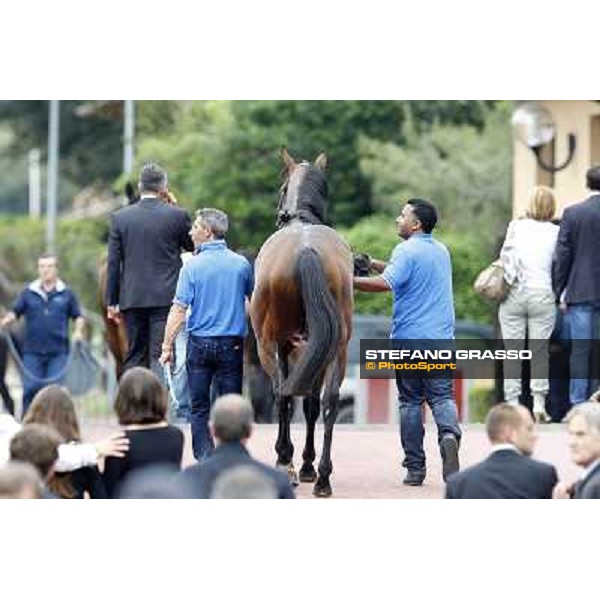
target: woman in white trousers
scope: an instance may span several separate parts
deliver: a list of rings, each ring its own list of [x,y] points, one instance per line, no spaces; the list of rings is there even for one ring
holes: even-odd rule
[[[525,217],[511,221],[500,255],[505,271],[505,280],[512,286],[509,295],[499,308],[499,320],[506,349],[524,349],[526,334],[533,355],[531,367],[532,375],[531,383],[534,416],[537,422],[548,422],[550,419],[544,408],[548,391],[549,339],[555,324],[556,308],[551,282],[551,264],[559,227],[551,222],[556,210],[556,201],[552,190],[544,186],[535,186],[531,192],[528,210]],[[521,390],[521,361],[505,361],[504,395],[508,403],[517,404]]]

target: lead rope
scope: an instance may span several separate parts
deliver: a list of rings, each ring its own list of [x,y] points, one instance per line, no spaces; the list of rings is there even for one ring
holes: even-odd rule
[[[65,376],[72,362],[75,351],[77,350],[81,342],[77,342],[72,346],[67,358],[67,360],[63,368],[55,375],[53,377],[43,378],[38,377],[30,372],[25,366],[18,352],[10,335],[5,331],[1,331],[2,336],[6,339],[9,351],[20,373],[34,382],[42,384],[49,384],[61,379]],[[88,364],[92,363],[87,355],[82,351],[81,355]]]

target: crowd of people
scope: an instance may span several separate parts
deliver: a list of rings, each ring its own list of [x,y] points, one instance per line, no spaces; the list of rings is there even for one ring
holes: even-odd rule
[[[69,352],[69,320],[75,320],[74,339],[81,339],[84,323],[75,293],[58,277],[57,257],[44,254],[38,261],[39,278],[26,287],[2,322],[5,327],[22,315],[25,319],[23,424],[0,414],[0,459],[10,460],[0,473],[0,496],[64,498],[161,497],[295,497],[286,476],[250,458],[247,448],[253,423],[252,407],[242,396],[243,344],[247,331],[247,304],[254,288],[253,271],[247,259],[227,248],[228,215],[217,209],[199,209],[193,223],[168,190],[166,171],[150,162],[139,172],[139,201],[112,214],[109,234],[106,300],[108,318],[126,325],[128,349],[114,407],[122,432],[94,445],[82,442],[73,400],[61,385]],[[591,197],[566,209],[560,226],[552,222],[557,206],[550,188],[534,188],[526,217],[511,222],[501,252],[509,294],[498,310],[504,339],[528,341],[538,354],[544,353],[559,309],[570,327],[570,338],[583,341],[571,354],[570,402],[573,406],[566,419],[574,462],[587,470],[578,485],[558,481],[555,468],[529,459],[535,441],[534,424],[530,412],[519,405],[520,377],[508,372],[504,383],[506,403],[492,409],[486,422],[493,454],[481,464],[460,472],[459,453],[462,434],[453,397],[452,376],[408,377],[396,371],[406,486],[422,486],[426,476],[422,407],[427,401],[435,420],[448,497],[597,497],[600,462],[600,406],[586,401],[597,386],[590,379],[591,340],[598,336],[597,320],[600,313],[600,264],[595,258],[600,238],[600,167],[592,167],[586,175]],[[400,241],[387,262],[370,258],[368,267],[377,274],[354,277],[354,287],[360,291],[393,293],[393,328],[390,336],[395,349],[412,348],[421,340],[453,340],[455,325],[450,251],[432,235],[439,219],[435,205],[426,199],[412,198],[402,207],[396,222]],[[193,453],[198,463],[180,473],[184,444],[182,431],[169,423],[167,384],[190,418]],[[548,421],[545,404],[549,386],[547,372],[537,373],[532,381],[534,420]]]
[[[565,418],[570,430],[583,421],[592,438],[599,433],[593,416],[600,408],[593,401],[600,388],[592,373],[592,340],[600,338],[600,263],[597,258],[600,248],[600,165],[587,170],[586,183],[591,195],[585,200],[566,208],[560,225],[553,224],[557,204],[552,190],[541,185],[533,189],[526,217],[511,221],[500,255],[506,284],[511,289],[498,310],[503,339],[513,349],[525,348],[526,339],[536,360],[531,386],[534,418],[539,422],[549,422],[546,406],[548,391],[549,339],[560,311],[573,346],[570,357],[569,399],[572,409]],[[407,201],[396,220],[398,234],[404,241],[395,246],[388,263],[372,259],[370,265],[379,275],[354,277],[354,288],[368,292],[393,292],[392,347],[400,349],[428,348],[434,342],[439,345],[454,338],[454,311],[450,252],[432,234],[438,220],[437,210],[430,201],[415,198]],[[401,444],[404,451],[405,485],[422,486],[426,476],[426,457],[423,447],[424,432],[422,410],[424,401],[429,405],[437,428],[444,479],[453,495],[455,488],[464,489],[471,478],[477,481],[481,471],[491,465],[486,461],[479,470],[468,470],[458,476],[461,433],[452,392],[452,374],[421,375],[395,370],[399,398]],[[506,405],[490,413],[487,427],[491,442],[495,443],[498,429],[515,429],[518,420],[524,428],[533,426],[529,412],[519,404],[521,389],[521,365],[506,360],[504,391]],[[544,466],[546,483],[536,480],[543,490],[530,497],[550,497],[557,478]],[[509,451],[527,455],[531,450],[512,441]],[[598,453],[586,467],[593,473],[600,458]],[[463,497],[477,497],[485,492],[480,488]],[[498,453],[490,462],[493,466],[505,455]],[[504,494],[490,497],[514,497],[504,488]],[[517,497],[528,497],[521,488]]]
[[[0,428],[0,498],[80,499],[86,497],[94,499],[129,498],[271,498],[293,499],[295,495],[286,474],[253,459],[247,448],[253,425],[253,413],[251,403],[239,394],[220,395],[211,408],[209,424],[211,433],[217,444],[213,455],[204,462],[181,470],[184,445],[184,436],[181,429],[167,422],[167,391],[151,370],[141,367],[134,367],[126,372],[120,381],[114,408],[122,432],[93,445],[82,442],[74,404],[69,392],[63,387],[53,384],[42,389],[36,394],[21,426],[11,417],[3,415]]]

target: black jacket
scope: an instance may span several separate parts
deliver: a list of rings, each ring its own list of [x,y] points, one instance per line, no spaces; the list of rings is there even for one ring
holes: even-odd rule
[[[557,474],[555,468],[551,465],[534,460],[511,449],[493,451],[488,458],[481,462],[449,477],[446,488],[446,498],[455,499],[551,499],[553,489],[557,482]]]
[[[180,255],[182,250],[193,250],[193,243],[190,237],[191,220],[187,212],[180,208],[162,201],[157,198],[144,198],[135,204],[119,210],[112,215],[108,243],[108,272],[106,296],[105,300],[108,306],[119,305],[120,309],[165,307],[171,305],[174,296],[180,269],[182,265]]]
[[[600,463],[581,481],[576,484],[574,495],[574,499],[600,499]]]
[[[256,467],[274,482],[276,487],[279,499],[293,499],[295,496],[290,484],[287,474],[272,468],[252,458],[244,446],[238,442],[220,443],[215,449],[211,457],[202,463],[187,468],[181,475],[186,487],[192,498],[206,499],[211,497],[213,487],[218,476],[234,467],[247,465]]]
[[[587,302],[600,304],[600,194],[595,193],[586,200],[565,209],[563,214],[552,264],[552,285],[557,302],[566,287],[566,304],[571,304]]]

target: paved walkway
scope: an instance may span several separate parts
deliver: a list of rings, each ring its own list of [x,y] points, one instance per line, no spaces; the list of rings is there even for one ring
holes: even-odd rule
[[[426,425],[426,451],[428,458],[428,471],[424,486],[416,488],[401,485],[399,435],[395,427],[385,426],[362,427],[339,425],[334,432],[332,456],[334,471],[331,479],[335,498],[367,499],[372,498],[443,498],[444,488],[441,477],[441,462],[437,446],[435,426]],[[538,429],[540,435],[535,457],[555,465],[561,478],[575,479],[579,472],[570,462],[567,446],[567,436],[564,425],[544,425]],[[487,455],[489,445],[482,425],[469,425],[465,427],[460,455],[463,468],[477,462]],[[277,429],[277,425],[257,425],[249,446],[252,456],[269,464],[274,464],[276,456],[274,450]],[[86,424],[83,429],[84,440],[94,441],[118,427]],[[295,449],[295,464],[300,469],[304,435],[304,426],[292,426],[292,436]],[[183,465],[193,464],[189,426],[183,426],[186,442]],[[296,490],[298,498],[312,498],[312,484],[301,484]],[[316,437],[318,459],[322,438],[322,428],[318,427]]]

